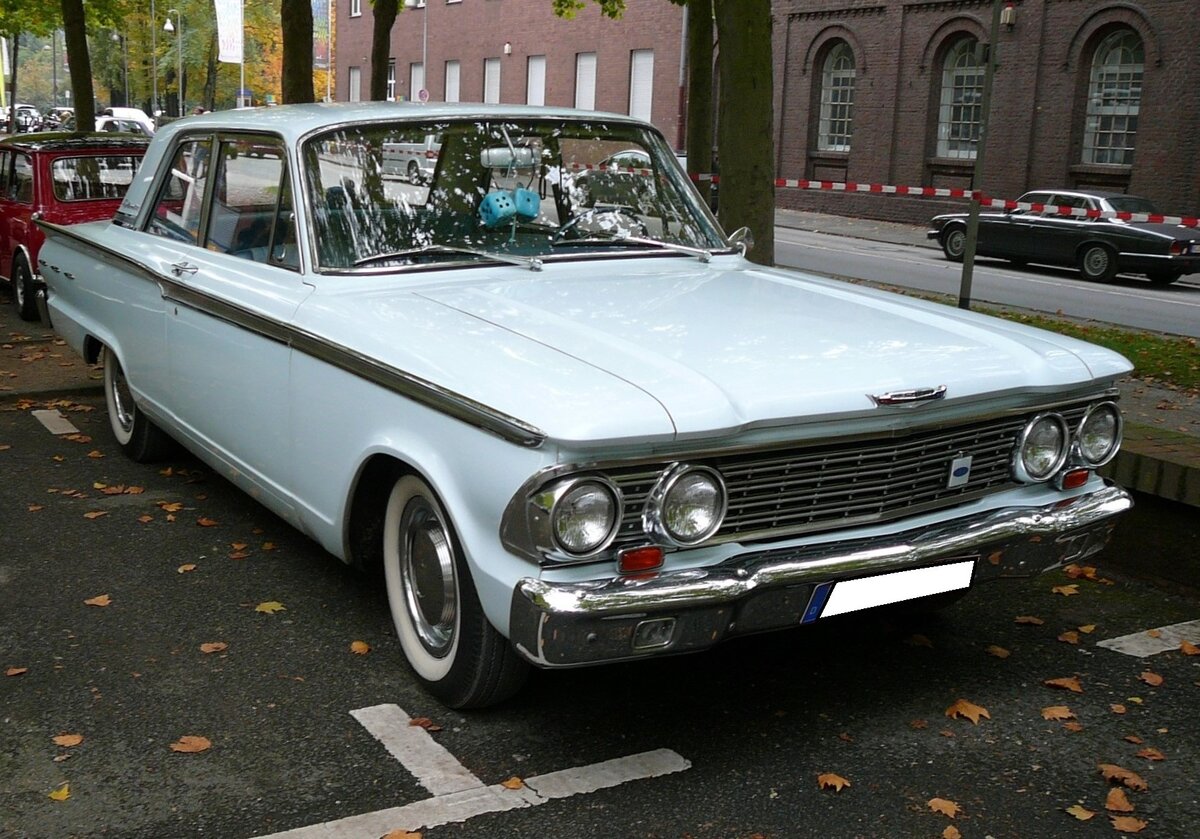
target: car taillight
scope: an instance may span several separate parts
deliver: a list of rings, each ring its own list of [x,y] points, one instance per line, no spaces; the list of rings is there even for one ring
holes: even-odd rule
[[[1188,243],[1180,241],[1173,241],[1169,248],[1169,255],[1176,256],[1182,255],[1188,251]]]

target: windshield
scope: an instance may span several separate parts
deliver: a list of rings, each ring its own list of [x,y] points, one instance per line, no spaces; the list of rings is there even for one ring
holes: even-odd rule
[[[430,123],[381,123],[342,127],[307,140],[302,153],[319,269],[332,271],[507,258],[549,259],[587,254],[658,250],[676,253],[686,248],[704,251],[728,248],[724,237],[659,135],[637,125],[561,120],[475,120]]]

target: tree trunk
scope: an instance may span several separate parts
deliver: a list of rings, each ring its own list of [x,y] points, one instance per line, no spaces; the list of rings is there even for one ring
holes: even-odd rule
[[[689,175],[712,174],[713,152],[713,60],[714,54],[712,0],[687,0],[687,18],[688,108],[687,112],[686,149]],[[710,203],[711,181],[698,181],[697,185],[706,201]]]
[[[82,0],[62,0],[62,13],[65,47],[69,63],[71,85],[74,92],[73,104],[77,130],[92,131],[95,126],[95,102],[92,90],[92,73],[87,40],[86,19]]]
[[[13,33],[11,37],[12,48],[11,53],[11,77],[9,99],[9,119],[8,134],[17,134],[17,75],[20,33]]]
[[[214,109],[217,81],[219,43],[215,30],[207,53],[206,75],[201,104],[206,109],[210,111]]]
[[[748,226],[756,243],[747,256],[754,262],[769,265],[774,263],[774,159],[771,0],[713,0],[720,48],[718,61],[719,69],[718,147],[720,154],[720,188],[719,217],[726,230]]]
[[[315,101],[312,72],[313,64],[313,18],[310,0],[281,0],[282,46],[282,99],[284,103],[310,103]]]
[[[373,11],[373,34],[371,54],[370,99],[374,101],[384,101],[387,95],[387,78],[390,53],[390,42],[391,32],[399,10],[399,0],[375,0]]]

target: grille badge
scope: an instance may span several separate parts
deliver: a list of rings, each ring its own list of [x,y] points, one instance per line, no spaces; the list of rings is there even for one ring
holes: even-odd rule
[[[960,453],[960,455],[951,461],[947,483],[947,488],[953,488],[966,485],[969,481],[973,456]]]

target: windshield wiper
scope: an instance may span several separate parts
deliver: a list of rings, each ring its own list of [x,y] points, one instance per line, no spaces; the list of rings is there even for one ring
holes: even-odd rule
[[[528,268],[533,271],[541,271],[543,262],[536,257],[532,257],[484,251],[463,246],[435,243],[415,248],[372,255],[356,260],[353,267],[357,268],[376,263],[398,260],[430,253],[437,254],[461,254],[475,256],[493,261],[502,262]]]
[[[586,238],[562,240],[552,243],[556,246],[566,244],[570,245],[583,244],[635,244],[654,247],[682,254],[699,257],[700,261],[707,263],[712,259],[712,252],[701,248],[637,236],[599,233],[594,232]]]

